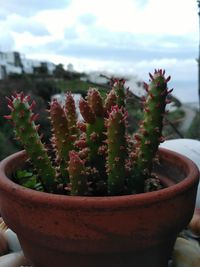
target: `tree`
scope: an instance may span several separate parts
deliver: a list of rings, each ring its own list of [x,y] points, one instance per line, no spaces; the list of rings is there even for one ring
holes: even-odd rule
[[[56,78],[63,78],[65,74],[65,72],[63,64],[59,64],[57,65],[56,66],[56,67],[53,73]]]

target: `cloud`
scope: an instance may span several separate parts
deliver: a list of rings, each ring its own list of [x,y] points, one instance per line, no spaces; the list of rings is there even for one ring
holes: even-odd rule
[[[11,15],[7,20],[6,25],[9,30],[19,33],[29,32],[31,34],[37,36],[41,36],[48,35],[49,33],[45,26],[38,22],[32,18],[27,19],[23,17],[16,15]]]
[[[0,21],[1,21],[5,20],[7,16],[6,13],[1,10],[0,11]]]
[[[2,32],[0,36],[0,51],[8,51],[14,49],[15,45],[15,42],[13,37],[10,33],[4,32]]]
[[[84,25],[88,26],[93,25],[96,21],[96,16],[90,13],[86,13],[88,14],[84,14],[79,17],[79,22]]]
[[[132,61],[150,60],[167,58],[172,59],[194,59],[197,55],[197,45],[192,38],[183,36],[178,37],[167,35],[160,36],[142,35],[120,32],[115,33],[105,29],[100,29],[97,27],[93,27],[89,29],[78,32],[77,27],[72,27],[65,30],[65,39],[60,39],[51,41],[40,47],[41,51],[48,51],[60,55],[64,55],[82,58],[109,60]]]
[[[136,6],[140,9],[144,8],[148,5],[149,1],[150,0],[136,0],[135,3],[136,1]]]
[[[65,42],[70,41],[71,41],[75,40],[79,38],[79,36],[77,32],[76,28],[72,27],[68,27],[70,28],[65,29],[64,34],[64,39],[67,41]]]
[[[8,14],[12,14],[12,13],[21,15],[27,17],[27,16],[31,16],[40,11],[54,9],[59,9],[69,5],[69,4],[71,0],[61,0],[57,1],[53,0],[16,0],[6,0],[1,6],[2,9]]]
[[[191,86],[195,86],[197,75],[197,66],[195,59],[198,54],[198,43],[196,38],[191,34],[177,36],[173,34],[163,34],[156,35],[140,33],[141,34],[120,31],[114,32],[98,25],[98,21],[95,20],[93,24],[86,25],[77,23],[65,29],[65,39],[62,38],[49,41],[35,50],[35,54],[39,51],[41,55],[47,53],[49,58],[60,60],[63,62],[72,62],[76,69],[87,71],[92,70],[109,71],[113,73],[120,73],[130,75],[138,74],[139,78],[146,77],[148,72],[154,70],[154,68],[165,68],[168,74],[173,75],[173,80],[172,87],[178,86],[180,92],[183,85],[183,81],[190,81]]]

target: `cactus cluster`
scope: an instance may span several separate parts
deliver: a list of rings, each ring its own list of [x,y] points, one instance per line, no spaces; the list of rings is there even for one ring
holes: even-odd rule
[[[165,113],[165,107],[168,102],[167,96],[171,91],[166,87],[170,77],[165,78],[165,72],[161,69],[155,70],[154,75],[150,74],[150,80],[149,84],[144,84],[147,94],[144,100],[144,116],[142,121],[139,126],[138,132],[132,135],[128,134],[127,127],[126,93],[124,80],[112,80],[112,88],[103,100],[98,90],[94,88],[89,89],[86,99],[80,99],[79,106],[83,120],[78,122],[74,100],[71,94],[67,93],[64,107],[55,99],[50,103],[49,114],[52,126],[52,131],[51,146],[47,149],[43,143],[38,132],[39,125],[36,125],[37,115],[33,113],[34,103],[30,104],[30,97],[22,95],[23,93],[16,94],[8,98],[8,106],[11,112],[6,118],[12,121],[15,130],[16,136],[22,143],[33,166],[34,170],[45,191],[50,192],[59,192],[74,195],[86,195],[90,196],[109,195],[118,195],[139,193],[159,189],[161,186],[159,181],[152,173],[153,164],[159,145],[163,140],[162,134],[163,120]]]

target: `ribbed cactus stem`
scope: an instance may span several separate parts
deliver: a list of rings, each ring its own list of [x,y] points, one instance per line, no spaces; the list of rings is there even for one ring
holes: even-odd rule
[[[69,156],[69,165],[68,169],[69,173],[71,188],[71,195],[86,195],[88,190],[87,181],[86,177],[84,161],[80,159],[80,158],[77,152],[73,151],[70,151]]]
[[[82,116],[86,123],[94,124],[93,123],[95,122],[96,118],[94,113],[89,105],[87,101],[82,98],[81,98],[79,102],[79,106],[80,112]]]
[[[55,101],[55,99],[51,102],[50,107],[50,115],[52,126],[53,133],[53,137],[52,139],[54,144],[56,148],[56,152],[57,160],[62,178],[62,179],[65,183],[68,182],[68,174],[67,170],[69,157],[69,151],[73,149],[73,136],[70,135],[69,130],[67,118],[65,113],[63,109],[56,99]]]
[[[90,89],[88,94],[87,97],[87,101],[81,99],[79,103],[80,111],[83,117],[86,122],[86,140],[89,151],[88,156],[91,166],[96,166],[98,170],[102,173],[104,173],[105,169],[105,161],[104,156],[100,155],[98,151],[100,146],[103,145],[103,142],[105,138],[104,131],[105,131],[104,120],[104,110],[102,100],[100,94],[95,90],[97,89]]]
[[[125,96],[126,98],[124,83],[125,85],[125,80],[123,79],[119,80],[115,80],[113,84],[113,90],[115,91],[117,98],[117,104],[120,108],[121,106],[125,107]]]
[[[111,110],[112,106],[115,106],[117,103],[117,97],[114,89],[112,89],[107,95],[105,101],[104,108],[105,112],[105,116],[109,115],[108,114]]]
[[[137,141],[136,150],[136,158],[133,171],[134,175],[134,182],[136,187],[136,191],[143,192],[144,188],[144,180],[149,179],[152,169],[153,160],[155,156],[158,149],[159,144],[163,141],[162,133],[163,123],[163,117],[165,113],[165,107],[167,102],[166,98],[169,93],[167,87],[167,83],[171,77],[165,78],[165,71],[159,70],[155,70],[154,75],[150,74],[150,85],[145,84],[147,95],[146,100],[144,104],[144,118],[141,124],[139,129],[139,133],[135,135],[136,143]]]
[[[99,118],[92,124],[87,124],[86,133],[86,139],[89,150],[89,159],[91,163],[94,163],[99,157],[100,156],[98,152],[99,146],[101,146],[103,143],[104,138],[105,140],[104,132],[105,128],[104,127],[104,120],[103,118]]]
[[[77,135],[78,134],[78,130],[76,126],[77,122],[77,116],[75,102],[73,97],[70,91],[66,95],[65,107],[65,111],[68,123],[69,133],[69,134],[73,135]]]
[[[127,149],[125,133],[125,126],[126,114],[124,111],[123,107],[119,108],[118,106],[113,106],[111,112],[107,121],[107,137],[108,151],[107,164],[108,182],[107,180],[108,186],[108,195],[119,195],[123,193],[125,182],[125,164],[127,153]]]
[[[54,168],[49,157],[45,148],[37,131],[38,125],[36,126],[35,122],[37,115],[32,112],[32,110],[36,103],[29,104],[30,97],[22,95],[24,94],[22,93],[12,96],[8,101],[8,106],[11,110],[11,114],[5,118],[11,119],[14,125],[16,137],[18,138],[24,147],[34,167],[38,173],[40,181],[41,181],[46,191],[53,192],[55,188],[56,173]]]
[[[104,112],[103,101],[101,96],[99,92],[96,88],[90,88],[87,95],[87,101],[89,105],[94,113],[96,117],[102,117],[104,116]]]

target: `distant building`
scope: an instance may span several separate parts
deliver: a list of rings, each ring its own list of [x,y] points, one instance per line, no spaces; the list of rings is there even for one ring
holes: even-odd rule
[[[36,66],[40,66],[40,62],[38,60],[37,64],[33,62],[33,61],[32,59],[28,59],[24,57],[22,57],[22,61],[23,69],[24,73],[31,74],[33,74],[34,70],[33,72],[33,67]]]
[[[42,70],[43,71],[50,75],[52,75],[56,67],[57,66],[53,63],[48,61],[42,61],[31,59],[27,59],[24,55],[22,58],[22,62],[24,73],[32,74]]]
[[[22,72],[22,65],[20,55],[18,52],[0,52],[0,79],[2,79],[6,78],[7,75],[16,73],[17,74],[21,74]]]
[[[24,73],[31,74],[35,73],[35,69],[39,69],[50,75],[52,75],[56,67],[55,63],[49,62],[40,61],[38,60],[28,59],[23,55],[22,55],[18,52],[0,52],[0,80],[5,78],[10,74],[20,74]]]

